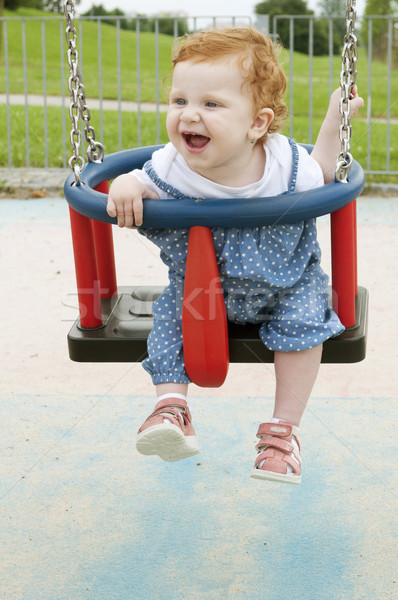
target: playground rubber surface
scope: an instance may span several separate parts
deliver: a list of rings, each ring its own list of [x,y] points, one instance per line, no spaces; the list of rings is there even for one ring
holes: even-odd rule
[[[67,205],[61,198],[0,199],[1,348],[0,409],[1,448],[0,471],[0,599],[13,600],[245,600],[293,598],[297,600],[395,600],[398,596],[398,415],[397,310],[398,197],[362,197],[358,202],[359,284],[369,289],[370,303],[367,358],[359,364],[323,365],[302,421],[303,477],[299,487],[250,479],[255,456],[254,443],[258,424],[272,416],[274,378],[272,365],[231,365],[225,385],[218,389],[202,389],[191,385],[189,399],[202,453],[174,464],[139,455],[135,449],[135,433],[154,405],[153,385],[139,363],[81,364],[69,361],[66,336],[78,313]],[[154,247],[136,232],[114,229],[119,285],[166,285],[167,274]],[[329,264],[328,217],[318,221],[326,271]]]

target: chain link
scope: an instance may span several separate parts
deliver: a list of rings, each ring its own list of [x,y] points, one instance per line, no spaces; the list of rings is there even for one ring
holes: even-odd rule
[[[84,123],[85,138],[88,145],[86,154],[89,162],[102,162],[104,155],[104,148],[102,144],[95,140],[95,130],[90,124],[91,114],[86,101],[86,96],[78,61],[77,42],[77,31],[74,24],[75,6],[74,0],[65,0],[64,11],[67,24],[65,32],[68,49],[67,52],[67,57],[70,73],[68,81],[68,86],[70,97],[69,115],[71,120],[71,126],[70,139],[72,150],[72,155],[67,163],[75,176],[75,185],[81,184],[80,174],[86,164],[80,153],[81,134],[80,131],[80,118]]]
[[[335,171],[335,176],[337,180],[344,183],[348,182],[349,169],[352,163],[353,158],[350,152],[351,148],[352,129],[351,120],[351,108],[350,101],[352,98],[352,88],[356,85],[357,77],[357,61],[358,57],[357,44],[357,38],[354,33],[356,20],[356,0],[347,0],[346,21],[346,33],[344,37],[344,45],[342,53],[342,66],[340,76],[341,95],[339,108],[341,116],[341,124],[339,130],[339,137],[341,145],[341,150],[337,157]]]

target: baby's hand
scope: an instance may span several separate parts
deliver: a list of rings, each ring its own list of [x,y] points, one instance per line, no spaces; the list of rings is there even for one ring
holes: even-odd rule
[[[143,207],[142,198],[159,199],[159,196],[151,190],[130,173],[121,175],[115,179],[111,185],[108,196],[107,211],[111,217],[117,217],[119,227],[129,227],[142,225],[143,219]]]
[[[326,120],[330,123],[339,126],[341,122],[340,105],[341,93],[341,89],[337,88],[332,94],[330,98],[329,107],[326,116]],[[351,115],[355,116],[358,110],[364,106],[364,102],[363,98],[358,95],[357,85],[354,85],[351,91],[350,105]]]

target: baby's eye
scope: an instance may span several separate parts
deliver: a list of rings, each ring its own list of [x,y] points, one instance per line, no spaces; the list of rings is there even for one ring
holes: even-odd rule
[[[186,101],[182,98],[177,98],[175,101],[176,104],[181,106],[186,104]]]
[[[209,101],[206,103],[206,107],[207,106],[211,108],[213,108],[217,107],[217,103],[213,101]]]

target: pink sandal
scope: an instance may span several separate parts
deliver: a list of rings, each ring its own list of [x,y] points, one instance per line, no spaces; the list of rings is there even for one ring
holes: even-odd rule
[[[297,428],[285,421],[281,421],[278,423],[261,423],[256,436],[260,439],[256,446],[258,453],[251,476],[254,478],[270,480],[289,483],[301,483],[301,459],[300,454],[292,444],[292,437],[294,436],[300,451],[300,445],[297,434]],[[288,466],[292,467],[292,472],[289,472]]]
[[[174,398],[167,398],[157,403],[154,411],[146,420],[138,431],[136,446],[139,453],[146,455],[157,455],[165,461],[177,461],[198,454],[200,450],[193,426],[191,422],[191,413],[185,400]]]

